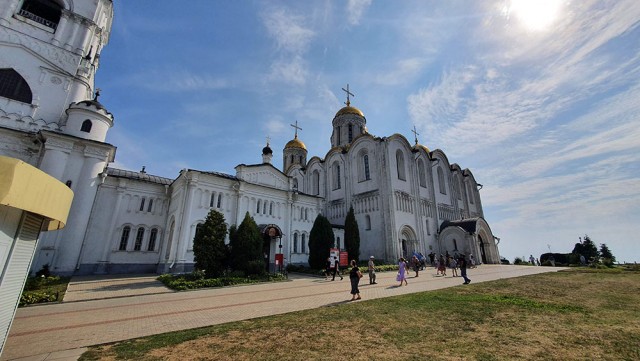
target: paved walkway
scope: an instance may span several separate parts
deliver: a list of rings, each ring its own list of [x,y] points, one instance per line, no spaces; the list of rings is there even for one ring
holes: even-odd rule
[[[109,279],[87,278],[73,279],[63,303],[23,308],[18,310],[6,345],[0,360],[75,360],[89,346],[174,331],[194,328],[345,303],[350,299],[348,278],[332,282],[319,278],[291,275],[290,282],[272,283],[182,292],[168,291],[148,276]],[[461,277],[434,277],[434,270],[430,269],[416,278],[408,278],[409,286],[396,287],[395,272],[378,273],[378,284],[369,286],[366,274],[360,288],[363,300],[394,296],[462,285]],[[557,271],[564,268],[492,265],[483,265],[468,272],[473,283]]]

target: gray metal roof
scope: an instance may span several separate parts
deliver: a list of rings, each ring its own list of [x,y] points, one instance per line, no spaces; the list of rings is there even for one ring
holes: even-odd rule
[[[173,179],[156,176],[145,173],[119,169],[113,168],[107,168],[107,175],[113,177],[130,179],[135,180],[163,185],[170,185],[173,181]]]

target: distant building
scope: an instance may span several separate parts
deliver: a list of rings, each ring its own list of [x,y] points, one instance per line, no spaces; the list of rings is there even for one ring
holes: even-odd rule
[[[262,163],[237,166],[235,175],[184,168],[175,180],[151,175],[143,170],[136,172],[107,167],[115,159],[116,147],[105,142],[107,132],[114,124],[114,117],[100,102],[94,83],[102,49],[108,42],[113,16],[113,3],[109,0],[83,2],[64,0],[8,0],[0,10],[0,120],[0,154],[20,159],[37,167],[68,185],[75,194],[66,229],[46,233],[42,238],[32,268],[34,272],[46,264],[57,274],[91,274],[190,271],[193,266],[192,239],[211,208],[222,212],[228,225],[239,224],[247,211],[257,221],[265,237],[265,255],[272,268],[276,254],[282,253],[290,265],[307,263],[309,234],[317,214],[325,214],[334,225],[338,247],[344,248],[343,224],[349,207],[353,206],[360,229],[361,255],[392,261],[415,252],[466,253],[485,263],[499,263],[499,253],[491,229],[484,219],[478,185],[471,171],[449,162],[443,150],[431,150],[415,141],[413,145],[401,134],[378,138],[368,132],[363,112],[347,103],[332,119],[331,149],[322,157],[308,157],[306,146],[298,137],[297,128],[293,139],[284,146],[282,171],[270,164],[274,153],[269,144],[262,149]]]

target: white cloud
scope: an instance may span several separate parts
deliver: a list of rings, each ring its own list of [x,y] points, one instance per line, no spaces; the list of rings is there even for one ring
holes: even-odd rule
[[[383,85],[390,86],[401,84],[413,79],[423,68],[426,61],[422,58],[413,57],[413,58],[404,59],[396,62],[394,68],[388,71],[382,71],[376,77],[376,82]]]
[[[305,85],[308,74],[306,63],[301,56],[297,56],[287,59],[282,59],[272,62],[270,72],[267,77],[267,80],[276,82],[280,82],[299,85]]]
[[[124,82],[130,86],[139,87],[148,90],[159,92],[182,92],[199,91],[218,90],[231,87],[231,83],[226,79],[215,76],[205,73],[195,73],[189,70],[179,70],[153,69],[142,72],[138,72],[128,77],[124,77],[119,81]]]
[[[303,16],[292,14],[290,9],[283,8],[267,10],[263,15],[263,21],[269,35],[275,41],[277,48],[295,54],[300,54],[306,51],[310,42],[315,35],[315,32],[305,27],[305,20]]]
[[[362,16],[364,12],[371,4],[373,0],[348,0],[347,7],[348,21],[350,25],[358,25]]]

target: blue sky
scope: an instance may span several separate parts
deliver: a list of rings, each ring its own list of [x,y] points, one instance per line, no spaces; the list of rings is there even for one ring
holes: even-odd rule
[[[109,45],[103,50],[96,83],[102,90],[101,102],[116,116],[106,141],[118,146],[115,167],[139,171],[144,164],[148,173],[175,178],[182,167],[235,174],[235,165],[261,163],[261,150],[269,135],[276,168],[282,165],[282,148],[295,134],[290,124],[297,121],[302,129],[298,135],[312,156],[324,157],[330,146],[331,120],[346,99],[341,89],[348,83],[354,95],[351,103],[365,113],[369,132],[380,137],[400,133],[413,142],[412,127],[418,128],[420,144],[445,151],[451,162],[472,170],[477,181],[484,185],[481,191],[485,217],[500,240],[500,254],[509,259],[548,252],[570,252],[580,236],[588,234],[596,244],[606,243],[619,261],[640,261],[640,116],[640,7],[636,1],[516,1],[215,1],[193,0],[181,5],[172,1],[115,1],[115,18]]]

